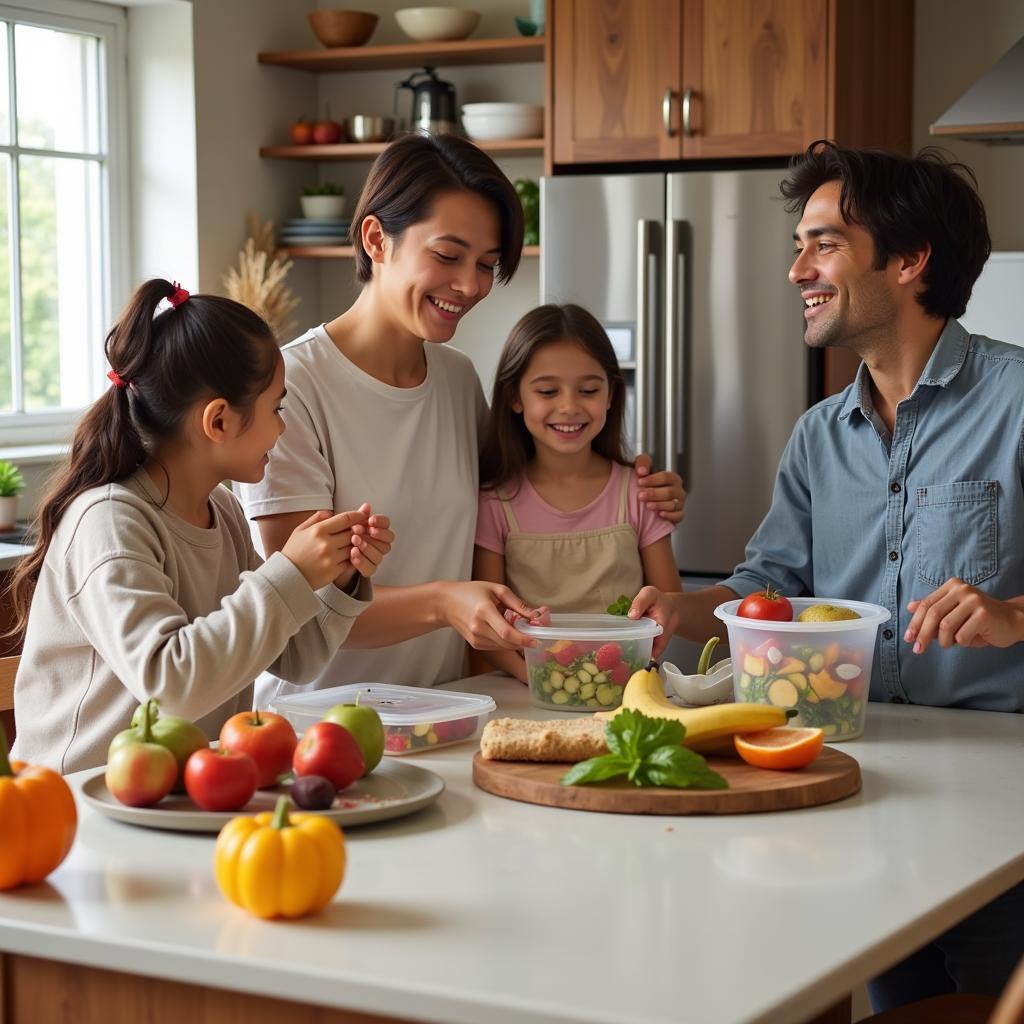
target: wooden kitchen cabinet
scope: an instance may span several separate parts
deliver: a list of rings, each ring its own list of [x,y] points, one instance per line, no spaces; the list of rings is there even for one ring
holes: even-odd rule
[[[701,158],[785,157],[800,151],[816,138],[833,138],[844,144],[910,149],[913,0],[553,0],[551,13],[552,65],[549,71],[553,127],[552,154],[555,170],[576,164],[683,160]]]

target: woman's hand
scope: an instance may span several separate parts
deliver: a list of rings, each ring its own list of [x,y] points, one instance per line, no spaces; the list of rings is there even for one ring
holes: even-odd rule
[[[913,644],[914,654],[923,653],[934,639],[944,649],[955,645],[975,648],[989,646],[1004,648],[1024,639],[1024,606],[1019,599],[1005,601],[994,598],[954,577],[923,599],[911,601],[907,607],[914,614],[904,636],[905,641]]]
[[[667,521],[677,524],[683,520],[686,494],[682,484],[682,478],[674,472],[666,471],[651,473],[651,458],[645,454],[640,454],[635,458],[634,469],[641,483],[639,494],[640,500],[648,505]]]
[[[324,510],[315,513],[296,527],[282,548],[282,552],[300,571],[312,589],[317,590],[347,573],[346,584],[355,571],[350,562],[354,526],[365,524],[366,516],[363,511],[351,511],[332,515]]]
[[[663,632],[655,638],[652,657],[658,657],[674,636],[679,622],[679,615],[670,595],[664,593],[652,586],[645,586],[636,595],[627,614],[627,618],[635,620],[644,617],[648,617],[659,623],[663,628]]]
[[[536,646],[538,641],[523,634],[514,628],[505,616],[507,611],[531,621],[540,616],[543,610],[530,608],[505,585],[482,581],[445,583],[441,601],[441,612],[445,624],[456,630],[476,650],[517,649]]]
[[[353,568],[365,578],[371,577],[390,550],[396,536],[390,528],[390,519],[385,516],[371,514],[370,504],[363,504],[359,510],[367,516],[365,524],[354,524],[350,560]]]

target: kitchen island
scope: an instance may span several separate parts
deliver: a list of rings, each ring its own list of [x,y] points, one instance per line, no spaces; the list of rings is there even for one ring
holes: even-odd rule
[[[282,999],[335,1011],[287,1011],[292,1020],[350,1022],[383,1019],[489,1024],[520,1022],[789,1022],[797,1024],[835,1005],[846,993],[1024,877],[1024,817],[1020,813],[1019,772],[1024,746],[1024,716],[871,704],[864,738],[840,746],[863,766],[863,790],[847,800],[810,809],[753,815],[702,817],[649,817],[577,812],[512,802],[477,790],[470,779],[475,744],[465,743],[406,759],[442,775],[448,788],[435,805],[414,815],[348,830],[349,867],[343,887],[323,915],[294,922],[260,922],[222,900],[212,876],[213,836],[151,831],[111,821],[79,803],[80,827],[74,850],[46,884],[0,894],[5,1024],[37,1024],[30,1008],[77,1003],[76,1021],[239,1020],[243,1003],[249,1024],[285,1018]],[[504,677],[480,675],[450,688],[494,695],[502,715],[556,717],[528,706],[526,688]]]

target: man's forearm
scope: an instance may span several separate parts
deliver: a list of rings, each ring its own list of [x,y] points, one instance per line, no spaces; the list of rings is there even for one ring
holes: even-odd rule
[[[444,582],[401,587],[375,586],[373,602],[356,620],[343,646],[347,649],[364,649],[384,647],[423,635],[445,625],[442,609]]]
[[[670,595],[680,620],[675,634],[686,639],[702,644],[712,636],[718,635],[725,639],[726,624],[714,616],[713,611],[721,603],[737,599],[738,595],[730,589],[721,585],[707,588]]]

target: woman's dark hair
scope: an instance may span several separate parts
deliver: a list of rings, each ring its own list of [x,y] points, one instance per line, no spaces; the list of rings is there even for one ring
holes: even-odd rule
[[[365,283],[372,278],[372,262],[362,245],[361,224],[368,215],[377,216],[387,236],[399,241],[408,227],[429,217],[434,201],[442,194],[463,191],[475,192],[495,204],[500,218],[500,251],[496,274],[497,280],[504,283],[512,278],[520,262],[524,230],[522,205],[513,185],[491,158],[472,143],[460,136],[413,133],[394,141],[375,159],[360,195],[350,227],[350,238],[354,247],[358,279]]]
[[[214,295],[192,295],[175,307],[156,313],[160,302],[176,294],[176,286],[164,279],[152,279],[138,288],[105,340],[105,357],[124,386],[111,386],[85,413],[76,427],[67,461],[62,465],[42,502],[35,523],[35,544],[31,553],[20,562],[10,585],[16,620],[10,635],[21,634],[27,622],[32,593],[54,532],[68,506],[86,490],[132,476],[159,441],[177,437],[192,406],[205,397],[221,397],[250,416],[255,399],[271,384],[281,356],[271,330],[262,318],[240,303]]]
[[[610,405],[604,427],[592,442],[592,450],[612,461],[629,465],[623,444],[623,424],[625,405],[625,383],[612,345],[602,326],[592,314],[576,304],[557,305],[547,304],[536,308],[523,316],[512,329],[502,351],[496,373],[492,402],[480,460],[480,486],[492,489],[523,478],[528,464],[535,454],[534,440],[525,425],[523,417],[512,408],[519,395],[519,386],[533,355],[542,347],[566,340],[576,343],[600,364],[608,380]]]
[[[938,318],[959,317],[964,313],[973,287],[992,249],[984,207],[977,191],[977,179],[965,164],[948,162],[938,150],[928,148],[911,157],[883,151],[840,148],[830,141],[818,140],[792,161],[788,176],[780,186],[790,212],[802,211],[815,190],[830,181],[840,182],[840,213],[846,222],[862,225],[871,234],[875,249],[875,270],[882,270],[893,255],[907,255],[930,245],[931,253],[922,275],[923,289],[916,298],[928,315]]]

